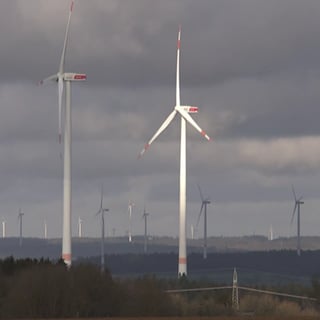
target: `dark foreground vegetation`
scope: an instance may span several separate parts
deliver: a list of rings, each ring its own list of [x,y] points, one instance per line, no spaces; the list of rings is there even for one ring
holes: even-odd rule
[[[162,280],[149,275],[133,279],[114,279],[107,269],[102,274],[97,266],[90,264],[81,264],[74,266],[68,270],[61,261],[54,263],[48,260],[25,259],[19,260],[10,257],[0,261],[0,315],[1,319],[18,318],[34,318],[114,317],[151,317],[204,316],[233,315],[237,313],[253,314],[257,316],[320,316],[317,303],[298,302],[261,295],[240,294],[240,310],[236,312],[232,309],[231,298],[231,290],[212,291],[172,294],[165,291],[169,289],[208,287],[216,284],[189,280],[185,278],[174,280]],[[290,286],[283,288],[264,288],[296,294],[315,297],[320,299],[320,282],[314,278],[312,287]]]

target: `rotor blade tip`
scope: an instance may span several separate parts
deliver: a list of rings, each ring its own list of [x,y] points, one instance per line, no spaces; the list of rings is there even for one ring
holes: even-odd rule
[[[207,135],[205,131],[202,130],[201,133],[201,135],[207,139],[209,142],[211,140],[209,136]]]
[[[74,1],[71,1],[70,10],[72,13],[74,5]]]
[[[139,158],[141,158],[145,152],[146,152],[150,145],[150,144],[147,143],[144,147],[144,148],[140,153],[138,157]]]

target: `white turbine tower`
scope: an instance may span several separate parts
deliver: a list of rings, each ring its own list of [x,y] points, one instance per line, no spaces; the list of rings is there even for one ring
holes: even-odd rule
[[[192,223],[190,227],[191,235],[191,239],[194,240],[194,226]]]
[[[47,222],[48,221],[44,220],[44,238],[47,239]]]
[[[149,215],[149,213],[147,213],[145,207],[144,210],[142,217],[144,220],[144,253],[147,253],[147,236],[148,238],[147,229],[147,218]]]
[[[101,272],[103,273],[105,269],[105,254],[104,250],[105,234],[105,225],[104,214],[110,210],[108,209],[103,208],[103,184],[101,187],[101,198],[100,207],[96,215],[101,215]]]
[[[178,276],[187,275],[187,263],[186,240],[186,121],[190,124],[208,140],[210,140],[210,138],[198,125],[188,113],[198,113],[198,108],[193,106],[180,105],[180,75],[179,69],[181,28],[179,27],[177,46],[177,55],[176,78],[176,103],[173,110],[154,135],[145,146],[139,156],[141,157],[151,144],[167,127],[174,118],[177,113],[180,115],[181,121],[180,150],[180,184],[179,207],[179,249],[178,272]]]
[[[82,238],[82,223],[83,221],[79,216],[78,221],[78,237],[81,238]]]
[[[128,240],[131,244],[132,240],[132,220],[133,206],[135,205],[133,201],[130,200],[128,206],[129,223]]]
[[[22,246],[22,235],[23,237],[22,232],[22,218],[24,214],[21,210],[20,208],[19,210],[18,216],[19,224],[19,245]]]
[[[6,236],[6,222],[4,219],[2,222],[2,238],[5,238]]]
[[[302,200],[302,196],[299,198],[296,197],[296,194],[293,186],[292,185],[292,190],[295,202],[291,222],[292,223],[294,219],[295,213],[297,210],[297,255],[300,256],[301,254],[301,248],[300,231],[300,205],[304,204],[304,202],[300,200]]]
[[[206,259],[207,257],[207,205],[211,203],[209,199],[208,198],[204,198],[199,185],[198,186],[198,187],[201,199],[202,202],[200,211],[198,217],[196,228],[197,229],[203,211],[204,213],[204,233],[203,254],[203,258]]]
[[[66,52],[69,34],[69,27],[74,4],[74,1],[71,1],[70,9],[66,29],[62,53],[58,73],[51,76],[41,81],[41,84],[48,81],[52,81],[57,82],[58,86],[59,119],[59,143],[61,143],[62,129],[62,115],[64,84],[66,85],[65,102],[64,133],[64,149],[63,192],[63,223],[62,258],[68,267],[70,267],[72,262],[71,241],[71,81],[82,81],[86,80],[86,74],[72,73],[66,73],[64,70]]]

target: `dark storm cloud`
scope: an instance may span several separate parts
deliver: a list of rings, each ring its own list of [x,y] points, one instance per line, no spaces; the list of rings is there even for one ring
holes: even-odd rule
[[[316,222],[317,195],[320,163],[319,119],[320,55],[320,2],[291,0],[167,0],[161,1],[139,0],[108,1],[102,0],[76,0],[70,31],[70,43],[66,58],[66,71],[87,72],[88,82],[72,85],[73,131],[73,193],[74,223],[79,215],[86,221],[88,234],[94,235],[97,231],[92,221],[99,199],[100,185],[104,182],[106,202],[114,214],[109,217],[109,223],[123,235],[127,227],[127,202],[134,199],[139,220],[145,202],[155,215],[151,228],[158,234],[177,234],[177,207],[179,164],[179,121],[178,117],[150,148],[142,159],[137,160],[137,155],[171,111],[175,103],[176,42],[178,25],[182,24],[181,61],[181,103],[199,106],[199,114],[192,116],[215,139],[209,144],[192,128],[188,127],[188,213],[199,213],[197,182],[213,201],[212,211],[220,228],[216,232],[230,234],[266,230],[272,220],[277,222],[280,231],[286,230],[291,209],[291,183],[308,199],[310,220]],[[2,214],[15,222],[18,205],[26,211],[26,224],[31,232],[40,234],[39,229],[31,224],[46,216],[51,223],[52,234],[60,235],[62,174],[61,149],[57,141],[58,125],[57,88],[55,83],[40,87],[35,86],[40,79],[57,72],[68,13],[69,0],[3,0],[0,4],[1,51],[0,56],[0,109],[0,197]]]
[[[316,1],[296,1],[289,0],[275,1],[232,0],[226,1],[170,1],[152,2],[143,0],[127,1],[76,1],[75,11],[71,27],[70,49],[67,57],[69,70],[86,71],[94,83],[132,87],[143,85],[173,84],[174,79],[176,39],[177,26],[182,23],[182,58],[184,84],[199,85],[224,81],[236,77],[259,76],[301,66],[319,67],[318,57],[320,52],[318,33],[320,26],[318,15],[320,4]],[[6,61],[1,72],[2,79],[13,79],[32,80],[55,72],[59,61],[67,15],[68,1],[56,1],[49,4],[34,0],[25,4],[21,1],[6,1],[2,2],[2,30],[8,31],[2,39],[3,43],[1,57],[2,61]]]

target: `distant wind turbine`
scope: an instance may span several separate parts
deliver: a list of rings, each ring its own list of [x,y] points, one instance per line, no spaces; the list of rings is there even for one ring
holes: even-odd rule
[[[135,205],[133,201],[130,200],[128,206],[129,223],[128,240],[131,244],[132,240],[132,220],[133,206]]]
[[[62,112],[63,104],[64,82],[66,85],[65,101],[64,134],[64,168],[63,175],[64,173],[63,182],[63,228],[62,251],[62,258],[66,264],[66,265],[70,267],[72,262],[71,243],[71,81],[82,81],[86,80],[86,74],[72,73],[66,73],[64,70],[66,52],[69,34],[69,30],[72,12],[73,11],[74,1],[71,1],[69,13],[62,52],[60,62],[58,73],[55,74],[41,81],[40,84],[50,81],[55,81],[58,85],[59,120],[59,143],[61,143],[62,129]]]
[[[274,237],[273,232],[273,227],[274,226],[270,225],[269,234],[269,240],[272,241],[273,241]]]
[[[194,240],[194,226],[192,223],[190,227],[191,233],[191,239]]]
[[[6,222],[4,219],[2,222],[2,238],[5,238],[6,236]]]
[[[104,249],[105,235],[105,225],[104,214],[109,211],[109,209],[103,208],[103,184],[101,187],[101,198],[100,207],[96,215],[100,215],[101,217],[101,272],[103,273],[105,270],[105,253]]]
[[[144,220],[144,253],[147,253],[147,234],[148,236],[147,231],[147,218],[149,215],[149,213],[147,213],[145,207],[144,210],[142,217]]]
[[[208,140],[210,140],[210,138],[198,125],[188,113],[198,113],[198,107],[190,106],[185,106],[180,104],[180,49],[181,27],[179,27],[177,45],[177,54],[176,77],[176,102],[173,110],[154,135],[145,146],[138,157],[141,157],[153,142],[167,127],[178,113],[180,115],[181,123],[180,146],[180,184],[179,207],[179,249],[178,272],[178,276],[180,277],[187,274],[186,229],[186,121],[190,124]]]
[[[48,221],[44,220],[44,238],[47,239],[47,222]]]
[[[19,211],[18,215],[19,225],[19,245],[22,246],[22,218],[24,214],[21,210],[20,208]]]
[[[199,185],[198,186],[198,187],[201,199],[202,202],[200,211],[198,217],[196,228],[197,229],[203,211],[204,213],[204,235],[203,252],[203,258],[206,259],[207,257],[207,205],[211,203],[209,199],[208,198],[204,198]]]
[[[82,223],[83,221],[79,216],[78,221],[78,237],[81,238],[82,238]]]
[[[295,203],[291,220],[291,224],[292,223],[294,219],[295,213],[297,210],[297,255],[300,256],[301,254],[301,248],[300,229],[300,205],[304,204],[304,202],[300,200],[302,200],[302,196],[299,198],[296,197],[296,193],[295,192],[293,184],[292,186],[292,190],[295,202]]]

